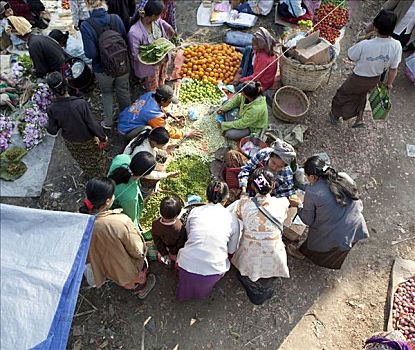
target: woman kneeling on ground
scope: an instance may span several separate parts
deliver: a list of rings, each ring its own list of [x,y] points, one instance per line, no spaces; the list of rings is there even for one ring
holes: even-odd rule
[[[245,84],[241,93],[235,96],[217,111],[217,121],[224,132],[224,137],[234,140],[238,140],[251,134],[260,132],[263,129],[268,127],[268,111],[265,97],[262,93],[261,83],[257,82],[251,82]]]
[[[116,184],[115,197],[113,208],[122,208],[124,213],[133,221],[136,227],[139,227],[139,220],[141,217],[144,204],[144,200],[141,188],[140,178],[152,172],[156,165],[156,160],[154,156],[148,152],[139,152],[131,159],[129,155],[124,154],[118,155],[113,159],[107,176],[114,180]]]
[[[299,251],[290,246],[286,247],[288,252],[298,258],[307,257],[316,264],[323,267],[334,269],[340,269],[347,255],[355,244],[359,241],[369,237],[365,220],[362,214],[363,206],[355,183],[347,174],[336,172],[333,168],[326,166],[324,161],[317,156],[312,156],[305,162],[304,169],[309,184],[306,189],[303,204],[291,200],[291,206],[298,206],[298,214],[304,224],[309,226],[308,236],[305,242],[300,246]]]
[[[283,223],[286,218],[289,202],[286,197],[271,197],[271,193],[274,189],[275,185],[274,175],[263,167],[255,170],[251,177],[256,194],[254,198],[243,196],[236,205],[236,214],[243,224],[242,234],[237,251],[232,259],[233,265],[238,269],[237,277],[244,287],[251,302],[257,305],[262,304],[273,296],[276,287],[277,277],[289,278],[289,270],[287,264],[287,257],[284,244],[282,240],[282,233]],[[264,209],[268,211],[267,215],[260,211]],[[271,219],[266,216],[272,215]]]
[[[229,192],[227,184],[219,181],[212,181],[208,186],[206,193],[208,204],[193,209],[188,216],[186,226],[187,234],[188,238],[183,248],[179,250],[177,260],[179,271],[179,280],[176,297],[180,301],[191,299],[203,299],[208,297],[216,284],[230,268],[230,263],[228,259],[228,254],[233,254],[236,249],[239,237],[239,225],[235,216],[222,206],[226,200]]]
[[[87,184],[86,189],[87,198],[84,202],[84,206],[80,208],[80,213],[94,215],[96,218],[87,260],[91,264],[96,286],[101,287],[108,278],[125,289],[133,290],[140,299],[144,299],[155,285],[155,276],[151,274],[147,275],[146,246],[143,238],[129,217],[117,210],[109,210],[114,200],[115,184],[113,180],[103,177],[91,179]]]

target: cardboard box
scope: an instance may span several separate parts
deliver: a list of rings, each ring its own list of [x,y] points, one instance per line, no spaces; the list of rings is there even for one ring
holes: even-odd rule
[[[287,213],[287,217],[283,224],[284,224],[283,235],[288,239],[292,241],[294,241],[299,240],[302,235],[304,232],[306,227],[305,225],[301,225],[295,224],[293,222],[296,216],[297,212],[297,208],[291,207],[290,206]],[[297,191],[296,195],[303,201],[304,199],[304,192],[300,191]]]
[[[326,64],[330,62],[330,49],[331,45],[325,40],[319,37],[319,31],[314,32],[314,33],[303,39],[299,40],[293,52],[294,57],[299,61],[304,64],[318,64],[316,65]]]

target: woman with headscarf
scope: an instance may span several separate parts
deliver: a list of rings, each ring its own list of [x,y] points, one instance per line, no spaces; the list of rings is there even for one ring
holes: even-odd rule
[[[284,141],[277,139],[270,147],[262,149],[253,156],[251,158],[242,168],[238,176],[239,184],[243,194],[247,191],[248,179],[251,173],[257,168],[263,166],[265,167],[274,174],[275,182],[275,187],[271,194],[272,196],[279,197],[289,197],[295,194],[293,172],[290,165],[296,158],[296,153],[294,149],[291,145]]]
[[[236,80],[235,83],[240,84],[238,83],[250,81],[260,82],[263,90],[264,91],[272,87],[274,83],[275,76],[278,68],[278,62],[273,52],[274,46],[276,42],[267,29],[260,27],[258,31],[254,35],[252,41],[252,46],[246,47],[244,53],[241,64],[240,71],[241,78]]]

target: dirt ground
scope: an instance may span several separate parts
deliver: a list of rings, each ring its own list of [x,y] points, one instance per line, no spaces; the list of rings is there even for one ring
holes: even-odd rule
[[[365,339],[375,332],[383,329],[385,321],[385,306],[389,275],[393,261],[397,257],[415,260],[415,190],[415,159],[406,156],[405,144],[415,144],[415,89],[402,73],[402,65],[392,93],[393,109],[387,122],[374,123],[367,114],[368,129],[350,129],[350,122],[334,127],[326,120],[331,100],[337,88],[352,69],[345,60],[345,52],[356,40],[358,33],[379,9],[381,2],[374,0],[352,1],[352,18],[342,42],[342,53],[328,83],[310,95],[311,109],[305,121],[309,128],[305,136],[305,142],[298,150],[301,162],[316,152],[327,152],[334,166],[352,175],[360,185],[365,208],[364,212],[371,235],[370,239],[357,245],[349,255],[341,271],[332,271],[315,266],[308,262],[289,259],[291,279],[281,279],[275,296],[263,306],[255,306],[250,303],[237,280],[233,269],[220,281],[210,298],[203,302],[195,301],[180,303],[175,301],[176,274],[153,262],[150,268],[157,278],[156,287],[144,302],[129,293],[110,282],[98,290],[82,285],[67,349],[141,349],[144,334],[144,349],[258,349],[313,350],[361,349]],[[12,199],[2,198],[2,202],[56,210],[76,211],[83,196],[84,178],[66,149],[62,140],[58,137],[42,195],[39,199]],[[198,28],[194,22],[199,1],[177,1],[179,29],[188,41],[220,41],[223,35],[223,28]],[[108,134],[111,138],[110,157],[122,151],[122,142],[115,132]],[[97,116],[102,115],[98,89],[89,96]],[[260,24],[274,31],[279,29],[273,24],[273,11],[267,18],[261,19]],[[151,320],[143,334],[143,323],[149,316]]]

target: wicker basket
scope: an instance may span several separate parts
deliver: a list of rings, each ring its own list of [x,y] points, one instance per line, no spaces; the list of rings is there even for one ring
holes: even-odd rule
[[[304,91],[315,91],[328,77],[336,58],[335,56],[330,63],[323,65],[303,64],[282,54],[279,59],[281,80],[283,85],[293,86]]]
[[[302,91],[295,87],[291,86],[284,86],[277,91],[274,96],[273,101],[272,107],[272,111],[275,117],[281,120],[288,122],[298,122],[308,111],[310,107],[310,103],[308,97]]]

